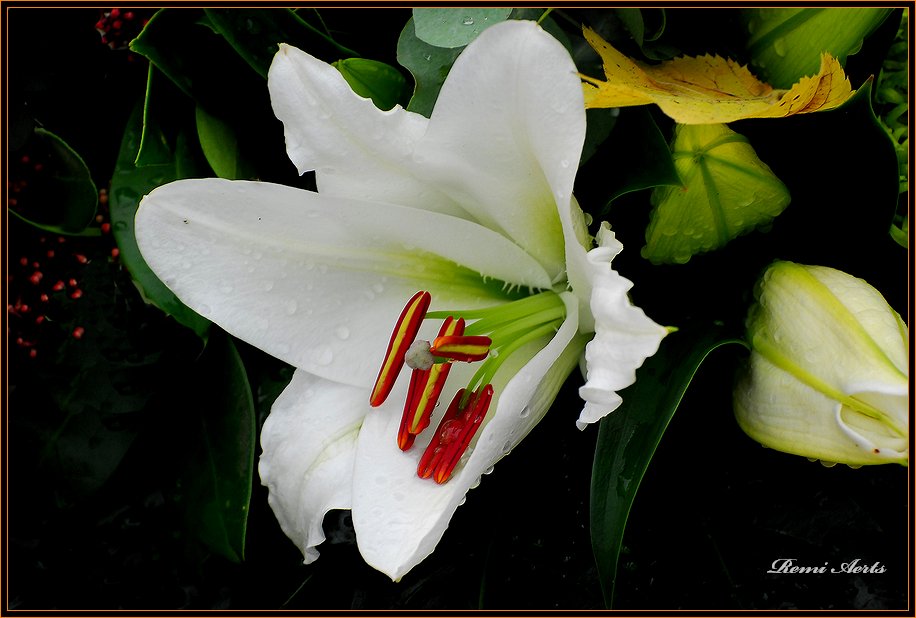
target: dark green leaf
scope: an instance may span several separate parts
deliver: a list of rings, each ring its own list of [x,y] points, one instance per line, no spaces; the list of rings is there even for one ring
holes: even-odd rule
[[[198,413],[183,430],[188,432],[187,468],[181,476],[179,496],[184,503],[188,526],[211,550],[233,561],[244,560],[245,538],[252,485],[256,436],[254,403],[245,368],[230,338],[221,332],[211,338],[198,364],[200,371],[196,381],[198,388],[192,395],[191,408]]]
[[[263,81],[249,70],[246,63],[227,42],[224,38],[202,22],[206,17],[199,9],[160,9],[147,24],[139,36],[131,42],[129,49],[144,56],[174,82],[181,91],[209,109],[219,110],[228,106],[245,110],[253,95],[263,90]]]
[[[600,190],[608,203],[627,193],[658,186],[680,184],[667,142],[646,107],[631,107],[618,110],[601,110],[610,115],[617,115],[612,130],[588,163],[592,174],[600,177],[603,184]],[[588,110],[588,120],[591,125],[594,117],[590,113],[597,110]]]
[[[10,207],[10,212],[23,221],[44,230],[67,235],[95,235],[85,228],[94,220],[98,199],[98,193],[89,171],[82,159],[63,139],[44,129],[36,126],[23,151],[29,156],[28,163],[16,162],[12,174],[24,185],[17,195],[15,208]]]
[[[440,89],[453,63],[460,53],[462,48],[447,49],[433,46],[421,40],[416,35],[412,18],[407,23],[402,31],[397,44],[397,61],[412,74],[415,83],[413,95],[406,109],[429,117],[432,111]]]
[[[354,91],[362,97],[371,98],[379,109],[388,110],[400,103],[405,99],[407,92],[407,82],[403,75],[396,68],[378,61],[360,58],[349,58],[333,63]]]
[[[122,139],[120,152],[112,180],[109,202],[111,214],[112,230],[120,251],[119,259],[131,275],[144,298],[175,318],[180,323],[190,328],[200,336],[205,337],[210,323],[186,307],[151,271],[139,251],[134,234],[134,217],[141,198],[156,187],[179,178],[194,176],[199,167],[190,152],[187,139],[181,134],[171,160],[166,164],[137,167],[134,162],[141,138],[142,124],[142,108],[138,105],[131,117]]]
[[[623,402],[620,408],[601,420],[592,473],[590,505],[590,523],[592,543],[606,605],[612,607],[618,559],[629,512],[642,479],[660,441],[687,388],[701,363],[715,349],[726,344],[742,342],[728,336],[720,326],[710,325],[702,328],[685,329],[671,334],[663,341],[659,351],[638,370],[636,383],[622,392]]]
[[[413,8],[413,18],[417,37],[428,44],[443,48],[456,48],[465,46],[478,36],[486,28],[506,20],[511,12],[511,8]]]
[[[136,156],[135,165],[140,166],[167,164],[171,161],[174,144],[174,136],[168,137],[169,122],[172,118],[175,106],[180,104],[176,101],[176,96],[182,96],[175,87],[154,65],[149,64],[147,82],[143,110],[143,123],[142,134],[139,149]]]
[[[821,52],[829,52],[844,65],[848,55],[857,53],[862,45],[863,39],[876,29],[894,10],[890,8],[845,7],[839,8],[769,8],[743,9],[743,18],[749,34],[747,45],[752,65],[763,79],[777,88],[789,88],[802,77],[819,73]]]
[[[359,56],[359,54],[339,44],[326,34],[309,24],[290,9],[282,8],[267,9],[207,8],[205,12],[211,24],[255,71],[263,77],[267,77],[267,72],[280,43],[286,43],[307,50],[314,55],[325,56],[332,53],[350,56]]]

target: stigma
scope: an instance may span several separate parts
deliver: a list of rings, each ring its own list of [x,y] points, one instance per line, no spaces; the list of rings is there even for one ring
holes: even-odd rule
[[[375,384],[369,398],[370,406],[377,407],[386,400],[405,364],[411,369],[410,381],[397,436],[397,445],[403,452],[411,449],[417,437],[428,427],[454,362],[479,363],[479,367],[465,388],[460,389],[439,421],[436,431],[419,460],[417,474],[441,484],[448,481],[470,448],[476,434],[483,425],[495,394],[492,382],[497,369],[512,353],[531,341],[554,335],[565,317],[565,307],[557,293],[548,291],[490,308],[459,311],[429,311],[432,295],[420,290],[407,302],[396,323]],[[442,320],[437,336],[431,342],[417,339],[422,322],[427,319]]]

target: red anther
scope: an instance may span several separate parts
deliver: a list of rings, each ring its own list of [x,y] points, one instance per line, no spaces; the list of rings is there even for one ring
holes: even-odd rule
[[[134,17],[134,13],[130,11],[128,11],[124,13],[123,18],[124,19],[128,21],[132,20]]]
[[[111,257],[113,258],[117,258],[119,255],[119,249],[116,247],[111,249]]]
[[[32,262],[32,266],[35,270],[36,269],[40,268],[40,263],[36,261],[34,262]]]
[[[31,310],[30,309],[29,305],[25,304],[17,305],[17,309],[21,312],[23,313],[27,313]]]
[[[32,358],[36,358],[37,356],[37,350],[33,348],[34,349],[30,349],[29,353],[29,357]]]
[[[16,342],[16,344],[20,346],[24,346],[25,344],[24,339],[21,337],[17,337]]]
[[[11,206],[17,206],[18,204],[18,200],[15,198],[9,198],[8,200],[8,204]]]
[[[66,242],[66,238],[62,236],[58,236],[57,238],[57,242],[60,244],[62,244]]]
[[[102,233],[106,233],[106,234],[110,232],[111,227],[110,223],[102,223],[101,228]]]
[[[428,371],[418,369],[412,371],[410,383],[405,404],[405,411],[402,415],[398,436],[398,446],[403,451],[408,450],[413,444],[417,435],[409,431],[409,422],[412,417],[406,410],[414,408],[415,404],[413,400],[419,396],[421,387],[426,383]]]
[[[428,425],[431,414],[437,403],[451,366],[450,363],[435,364],[422,374],[422,381],[416,385],[416,391],[410,390],[403,414],[407,419],[407,430],[414,435],[421,433]],[[456,320],[449,315],[440,328],[439,337],[463,335],[465,323],[463,317]],[[415,385],[412,380],[411,385]]]
[[[120,16],[120,9],[118,8],[114,8],[110,11],[109,16],[112,18],[116,18]]]
[[[76,339],[80,339],[84,336],[85,332],[84,328],[80,326],[77,326],[72,332],[72,337]]]
[[[71,287],[75,287],[78,285],[78,281],[74,278],[72,278],[68,280],[68,285]]]
[[[115,20],[112,24],[112,28],[116,30],[121,29],[123,23],[119,20]]]
[[[30,159],[28,155],[23,155],[21,158],[21,163],[26,164],[30,163]]]
[[[49,296],[46,294],[44,293],[40,295],[40,298],[41,302],[48,302],[49,300]]]
[[[432,343],[430,350],[433,355],[459,361],[472,362],[482,360],[488,356],[490,347],[492,343],[490,337],[482,336],[439,336]]]
[[[63,281],[58,281],[58,282],[53,285],[55,286],[52,286],[52,291],[61,291],[65,289],[65,285]]]
[[[41,172],[43,169],[43,164],[41,163],[36,163],[33,168],[35,172]]]
[[[82,297],[83,293],[81,289],[76,289],[70,294],[70,298],[76,300],[74,299],[78,299]]]
[[[103,215],[99,214],[95,216],[95,220],[97,223],[101,223],[105,220],[104,219]]]
[[[36,272],[32,274],[29,278],[29,281],[34,285],[38,285],[40,282],[43,276],[41,272]]]
[[[49,259],[54,257],[55,256],[55,252],[52,250],[48,250],[50,251],[47,251],[46,255]]]
[[[35,320],[35,324],[38,325],[42,324],[45,320],[46,319],[44,315],[38,315]]]
[[[429,292],[419,291],[412,297],[402,311],[391,336],[385,356],[370,397],[370,405],[376,407],[382,404],[388,396],[403,365],[406,352],[414,340],[431,301]]]
[[[29,262],[28,258],[26,257],[21,257],[19,261],[22,266],[28,266]]]
[[[457,393],[437,428],[436,435],[430,443],[419,462],[417,472],[421,478],[433,478],[437,484],[446,483],[481,425],[487,413],[493,394],[493,386],[488,384],[481,391],[473,393],[462,409],[461,404],[467,389],[463,389]]]
[[[85,264],[88,263],[88,259],[85,255],[79,254],[74,254],[75,259],[81,264]]]

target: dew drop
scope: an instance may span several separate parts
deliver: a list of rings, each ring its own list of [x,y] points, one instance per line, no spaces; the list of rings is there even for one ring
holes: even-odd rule
[[[205,304],[201,304],[196,310],[199,314],[201,314],[205,316],[209,315],[212,311],[211,307],[209,305]]]
[[[298,304],[296,300],[291,300],[286,303],[285,308],[287,315],[293,315],[297,312],[298,308]]]
[[[338,338],[342,340],[347,340],[350,336],[350,331],[346,326],[341,326],[336,329],[335,333]]]
[[[462,22],[463,25],[472,25],[475,23],[473,18],[468,16],[465,16]]]
[[[567,168],[571,165],[570,164],[569,160],[565,159],[564,159],[560,161],[560,164],[562,168]]]
[[[465,504],[466,500],[466,496],[464,497],[462,497],[457,506],[461,506]]]
[[[263,287],[264,291],[271,291],[274,287],[275,283],[271,280],[268,280],[263,283]]]
[[[483,472],[484,475],[488,475],[493,473],[492,472],[494,471],[494,466],[490,466]]]
[[[424,58],[427,62],[431,61],[431,56],[430,54],[426,54],[425,56],[424,54]]]
[[[522,418],[527,418],[530,414],[531,410],[529,406],[525,406],[519,413],[519,417]]]
[[[773,43],[773,48],[777,55],[781,57],[785,57],[787,52],[786,42],[784,38],[777,38]]]

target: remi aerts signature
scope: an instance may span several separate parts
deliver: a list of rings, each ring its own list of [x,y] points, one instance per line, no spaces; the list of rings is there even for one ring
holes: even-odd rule
[[[883,573],[887,570],[884,565],[879,562],[868,564],[858,558],[833,566],[829,562],[825,562],[821,565],[803,565],[797,564],[797,559],[791,558],[778,558],[772,562],[771,566],[767,573],[778,574],[823,574],[827,573],[836,574],[848,574]]]

